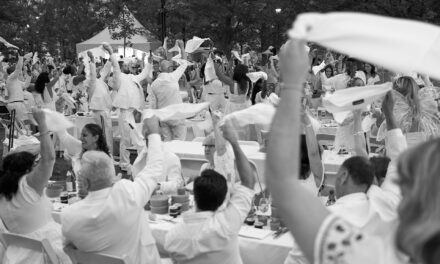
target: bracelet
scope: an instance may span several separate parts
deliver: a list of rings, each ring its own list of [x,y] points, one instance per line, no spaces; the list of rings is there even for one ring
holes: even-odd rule
[[[364,135],[364,132],[362,131],[358,131],[353,133],[354,136],[359,135]]]

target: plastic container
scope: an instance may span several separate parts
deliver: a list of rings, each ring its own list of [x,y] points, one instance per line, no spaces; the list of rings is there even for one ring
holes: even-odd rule
[[[47,197],[51,198],[55,198],[60,197],[61,194],[64,188],[63,186],[54,184],[56,185],[49,185],[46,189],[46,193]]]

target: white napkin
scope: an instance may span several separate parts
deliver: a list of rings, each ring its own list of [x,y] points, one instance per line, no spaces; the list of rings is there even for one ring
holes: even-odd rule
[[[33,56],[32,63],[32,65],[36,64],[39,60],[38,56],[38,52],[35,52]]]
[[[244,127],[247,125],[253,124],[260,125],[267,128],[269,127],[276,112],[276,108],[271,104],[259,103],[245,109],[231,113],[225,116],[224,116],[223,120],[230,120],[235,125],[240,127]]]
[[[338,90],[334,93],[330,95],[324,96],[322,102],[324,107],[331,113],[335,113],[347,111],[351,111],[357,109],[363,109],[376,100],[382,98],[386,93],[392,89],[392,83],[385,83],[380,85],[373,85],[360,87],[356,87]]]
[[[150,118],[154,116],[158,117],[160,121],[181,120],[195,116],[197,114],[203,110],[208,108],[209,103],[205,102],[206,103],[193,104],[183,103],[170,105],[164,108],[158,109],[147,109],[142,112],[142,119]]]
[[[241,62],[243,62],[243,61],[240,56],[238,52],[234,50],[231,51],[231,52],[233,56]]]
[[[194,36],[193,38],[187,41],[185,49],[185,52],[189,53],[193,53],[195,51],[207,40],[209,40],[209,38],[201,38]]]
[[[7,48],[12,48],[19,49],[17,46],[13,45],[8,42],[2,37],[0,37],[0,42],[4,44]]]
[[[267,80],[268,77],[266,73],[261,71],[257,71],[259,72],[251,72],[246,74],[249,79],[250,79],[252,83],[256,83],[260,78],[264,78],[262,79]]]
[[[315,75],[325,68],[326,65],[325,62],[322,62],[321,64],[317,66],[313,66],[312,69],[312,70],[314,74]]]
[[[33,57],[33,53],[31,52],[28,53],[23,56],[24,59],[29,59]]]
[[[205,77],[205,81],[208,82],[213,80],[218,79],[218,78],[215,72],[214,63],[211,57],[208,57],[205,67],[204,73]]]
[[[409,72],[413,71],[427,74],[440,80],[440,72],[436,69],[440,68],[440,27],[417,21],[366,14],[346,12],[334,12],[325,14],[313,13],[306,13],[298,16],[293,27],[289,32],[290,38],[302,39],[313,42],[330,49],[387,68],[396,72]]]
[[[74,124],[66,118],[63,114],[47,109],[41,109],[45,112],[46,116],[46,121],[49,131],[57,132],[66,130],[69,128],[74,126]]]

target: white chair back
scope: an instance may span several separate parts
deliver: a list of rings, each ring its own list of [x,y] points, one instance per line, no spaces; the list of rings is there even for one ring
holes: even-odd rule
[[[181,164],[182,172],[184,178],[187,179],[193,179],[198,176],[200,176],[200,171],[201,167],[203,164],[208,162],[207,160],[203,159],[182,158],[181,158],[180,160]]]
[[[65,247],[64,249],[65,251],[69,256],[74,264],[127,264],[128,262],[125,256],[121,257],[117,257],[105,254],[91,253],[87,252],[83,252],[79,250],[75,249],[71,247]]]
[[[16,234],[8,233],[0,233],[0,237],[6,248],[10,246],[14,246],[30,250],[39,252],[43,252],[47,256],[47,260],[52,264],[59,264],[58,259],[50,243],[47,239],[39,240],[20,235]]]

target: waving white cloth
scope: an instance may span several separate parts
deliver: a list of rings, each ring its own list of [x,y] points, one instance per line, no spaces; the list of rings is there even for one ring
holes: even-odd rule
[[[334,93],[323,98],[323,106],[331,113],[335,113],[347,111],[351,111],[357,109],[362,109],[373,102],[383,97],[386,93],[392,89],[392,83],[386,83],[384,84],[350,88],[338,90]]]
[[[260,103],[239,111],[233,112],[225,116],[224,116],[223,120],[230,120],[237,127],[244,127],[251,124],[260,125],[266,128],[269,128],[277,108],[270,104]]]
[[[13,45],[8,42],[2,37],[0,37],[0,42],[4,44],[7,48],[12,48],[19,49],[17,46]]]
[[[249,79],[250,79],[252,83],[256,83],[259,79],[264,78],[262,79],[267,80],[268,77],[266,73],[261,71],[257,71],[259,72],[251,72],[246,74]]]
[[[218,79],[218,78],[215,72],[214,63],[211,57],[210,56],[207,60],[205,67],[204,73],[205,77],[205,81],[208,82],[213,80]]]
[[[209,103],[205,102],[206,103],[194,104],[183,103],[177,104],[173,104],[163,108],[159,109],[147,109],[142,112],[142,119],[150,118],[154,116],[158,117],[160,121],[181,120],[195,116],[197,114],[203,110],[208,108]]]
[[[294,28],[288,32],[291,38],[304,39],[328,48],[392,70],[396,72],[408,72],[413,71],[427,74],[435,78],[440,79],[440,45],[440,27],[421,22],[402,19],[390,18],[382,16],[347,12],[336,12],[327,14],[311,13],[300,14],[294,23]],[[365,52],[371,50],[375,52]]]
[[[36,64],[39,60],[38,56],[38,52],[35,52],[33,56],[32,63],[32,65]]]
[[[67,119],[63,114],[47,109],[43,109],[41,110],[45,112],[47,126],[49,131],[57,132],[66,130],[69,128],[74,126],[74,124]]]
[[[185,49],[185,52],[189,53],[193,53],[195,51],[207,40],[209,40],[209,38],[201,38],[194,36],[193,38],[187,41]]]

